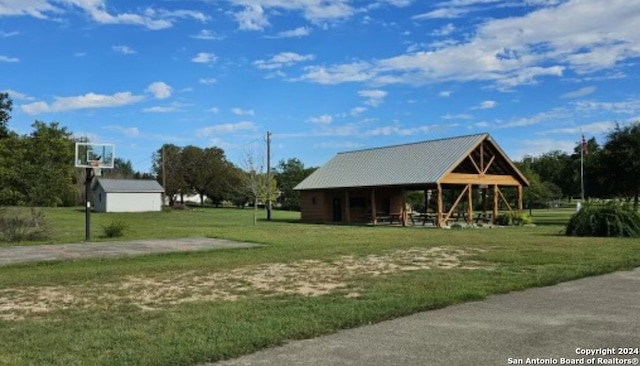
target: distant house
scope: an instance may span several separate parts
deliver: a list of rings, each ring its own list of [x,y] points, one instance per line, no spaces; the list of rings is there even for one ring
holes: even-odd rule
[[[523,188],[530,184],[489,134],[479,134],[340,153],[300,183],[295,189],[301,192],[301,217],[303,222],[320,223],[339,223],[376,222],[384,217],[395,217],[404,224],[407,220],[406,191],[425,191],[425,198],[433,194],[436,202],[433,213],[429,214],[436,226],[443,227],[454,217],[463,217],[469,223],[478,220],[494,220],[498,213],[500,199],[507,209],[522,210]],[[515,202],[508,203],[501,191],[505,188],[515,189]],[[483,210],[473,215],[474,203],[477,197],[482,197]],[[484,201],[489,192],[493,200],[492,204]],[[451,199],[444,200],[443,193],[446,189]]]
[[[160,211],[162,208],[162,195],[164,191],[163,187],[155,180],[104,179],[99,178],[93,188],[93,198],[94,208],[96,212],[137,212]]]

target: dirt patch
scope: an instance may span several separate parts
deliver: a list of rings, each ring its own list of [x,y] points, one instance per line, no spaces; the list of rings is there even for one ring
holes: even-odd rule
[[[469,269],[488,268],[480,263],[464,259],[480,251],[476,249],[456,249],[444,247],[435,247],[393,251],[386,255],[343,256],[333,261],[303,260],[290,263],[272,263],[242,267],[225,272],[203,273],[192,271],[178,272],[155,277],[127,276],[118,282],[102,284],[89,283],[70,286],[56,286],[26,287],[0,290],[0,319],[19,320],[29,316],[40,316],[52,311],[66,309],[107,308],[124,304],[132,305],[144,310],[151,310],[186,302],[221,300],[232,301],[244,296],[252,295],[269,296],[292,294],[307,296],[323,296],[343,289],[346,298],[358,298],[359,292],[349,288],[351,280],[359,276],[381,276],[401,272],[437,269]]]

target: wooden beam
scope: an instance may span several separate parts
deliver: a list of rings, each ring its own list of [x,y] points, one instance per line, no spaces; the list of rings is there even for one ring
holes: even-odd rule
[[[346,223],[349,224],[351,223],[351,214],[350,203],[349,190],[347,187],[345,190],[345,213]]]
[[[472,223],[473,211],[473,207],[472,209],[473,203],[473,196],[472,198],[473,191],[473,187],[471,184],[467,186],[468,188],[468,198],[467,217],[467,223],[470,224]]]
[[[445,224],[447,220],[448,220],[462,198],[468,189],[469,187],[469,185],[467,185],[462,191],[453,204],[451,208],[444,219]]]
[[[517,186],[521,183],[511,175],[485,175],[477,174],[455,173],[448,173],[440,182],[444,184],[456,184],[460,185],[464,184],[485,185],[491,185],[496,184],[506,186]]]
[[[509,211],[509,212],[513,212],[513,211],[512,207],[511,207],[501,191],[501,190],[498,189],[499,196],[500,196],[503,201],[506,205]]]
[[[494,154],[490,160],[486,167],[484,167],[483,174],[487,174],[486,173],[494,161],[496,156]]]
[[[494,185],[493,188],[493,223],[495,223],[498,215],[498,185]]]
[[[484,169],[484,141],[480,146],[480,168],[481,174],[485,174],[486,172]]]
[[[468,156],[468,157],[474,166],[476,170],[479,174],[482,174],[482,171],[475,161],[471,155]]]
[[[442,187],[440,183],[438,183],[437,186],[437,226],[442,228],[443,224],[443,196]]]
[[[372,224],[375,226],[377,223],[376,201],[375,194],[375,188],[371,188],[371,206]]]

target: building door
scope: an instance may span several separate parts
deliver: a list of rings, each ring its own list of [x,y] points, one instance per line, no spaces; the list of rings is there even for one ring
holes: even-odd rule
[[[342,210],[341,199],[339,198],[334,198],[333,201],[333,222],[341,222],[342,220]]]

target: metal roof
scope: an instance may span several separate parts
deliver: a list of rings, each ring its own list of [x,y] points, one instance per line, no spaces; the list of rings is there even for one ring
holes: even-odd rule
[[[165,192],[163,188],[156,180],[143,180],[121,179],[105,179],[99,178],[96,186],[100,185],[106,193],[160,193]]]
[[[479,134],[384,147],[340,153],[296,186],[294,190],[304,190],[338,188],[405,185],[430,184],[437,183],[441,178],[457,166],[477,146],[490,136],[485,133]]]

